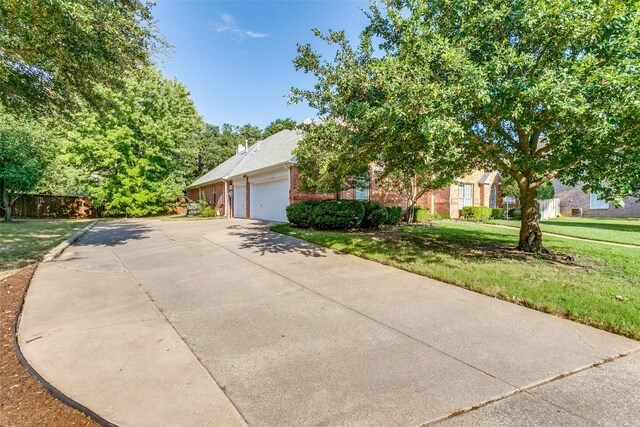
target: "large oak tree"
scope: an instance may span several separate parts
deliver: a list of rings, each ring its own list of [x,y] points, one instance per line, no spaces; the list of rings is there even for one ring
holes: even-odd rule
[[[544,251],[537,215],[537,188],[555,178],[568,183],[581,181],[613,198],[631,194],[640,179],[638,164],[625,163],[637,157],[640,134],[640,16],[637,3],[619,0],[602,1],[592,0],[498,0],[481,2],[470,0],[384,0],[381,5],[373,4],[367,14],[370,20],[357,45],[349,43],[343,32],[315,33],[338,49],[334,58],[328,62],[308,45],[299,46],[296,67],[317,77],[317,83],[311,90],[293,89],[293,100],[309,102],[324,120],[343,120],[361,140],[371,141],[361,152],[383,157],[390,152],[409,161],[422,152],[472,167],[493,167],[516,181],[523,212],[518,248],[530,251]],[[402,134],[421,135],[405,143]]]

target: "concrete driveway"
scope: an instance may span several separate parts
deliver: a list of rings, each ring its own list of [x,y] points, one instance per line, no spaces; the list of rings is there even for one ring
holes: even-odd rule
[[[306,425],[420,425],[441,422],[447,425],[637,425],[640,413],[640,343],[466,290],[269,232],[263,223],[241,220],[167,222],[151,220],[100,223],[57,261],[40,266],[30,290],[21,325],[20,341],[26,356],[47,380],[96,412],[123,425],[195,424]],[[136,376],[115,374],[125,366]],[[167,358],[166,342],[170,342],[172,358]],[[159,406],[164,416],[153,415]]]

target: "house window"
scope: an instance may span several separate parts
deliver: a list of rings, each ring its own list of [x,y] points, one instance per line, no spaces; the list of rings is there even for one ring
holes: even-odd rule
[[[468,206],[473,206],[473,184],[459,184],[459,209]]]
[[[360,187],[356,187],[355,194],[356,201],[357,200],[369,200],[369,183],[365,183]]]
[[[217,195],[214,187],[213,192],[213,205],[216,205],[217,201]]]
[[[490,197],[489,204],[490,208],[496,208],[497,190],[495,185],[492,185],[491,188],[490,193]]]
[[[607,201],[599,199],[599,197],[598,193],[594,193],[590,192],[590,209],[609,209],[609,204]]]

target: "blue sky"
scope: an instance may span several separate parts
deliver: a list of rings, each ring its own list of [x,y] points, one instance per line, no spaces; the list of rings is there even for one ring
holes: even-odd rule
[[[367,9],[368,1],[350,0],[247,1],[243,0],[227,1],[211,0],[207,1],[157,0],[153,12],[161,32],[174,49],[170,57],[162,57],[160,65],[166,78],[176,77],[187,86],[200,113],[207,122],[214,124],[230,123],[238,125],[252,123],[262,128],[274,119],[290,117],[296,120],[315,116],[315,111],[304,105],[287,105],[286,97],[292,86],[307,88],[313,86],[314,78],[294,69],[292,61],[296,54],[296,43],[311,43],[318,51],[326,51],[326,44],[312,35],[311,28],[344,30],[352,41],[368,23],[361,9]]]

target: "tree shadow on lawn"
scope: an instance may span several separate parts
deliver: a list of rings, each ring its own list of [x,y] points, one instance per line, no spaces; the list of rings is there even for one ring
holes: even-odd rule
[[[321,243],[333,247],[345,244],[350,252],[376,259],[385,258],[394,263],[414,263],[418,261],[428,264],[438,263],[452,266],[452,260],[462,260],[463,262],[490,263],[506,260],[520,262],[542,261],[574,268],[579,267],[574,262],[572,257],[559,253],[552,253],[547,255],[528,253],[516,249],[516,237],[488,231],[468,230],[441,228],[435,227],[414,227],[407,229],[382,230],[369,232],[335,233],[324,233]]]
[[[225,227],[229,230],[234,230],[229,233],[232,236],[239,236],[243,238],[243,242],[239,245],[241,249],[253,249],[263,255],[267,253],[297,253],[305,256],[314,257],[324,257],[327,253],[327,249],[317,245],[309,243],[303,240],[295,239],[288,236],[270,231],[269,227],[275,223],[256,221],[252,224],[232,225]]]

